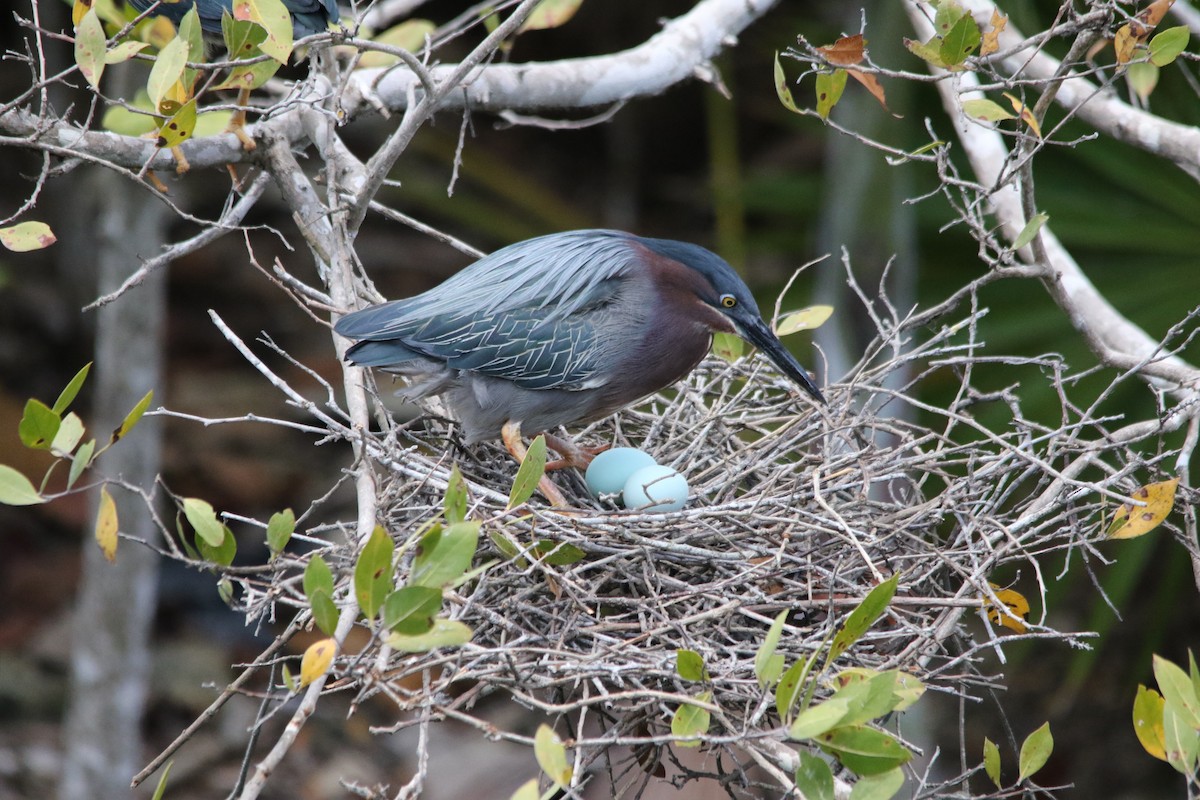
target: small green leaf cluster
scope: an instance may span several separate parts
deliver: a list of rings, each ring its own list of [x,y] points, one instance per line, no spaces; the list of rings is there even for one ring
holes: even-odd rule
[[[1133,725],[1139,741],[1152,756],[1166,762],[1193,782],[1197,781],[1197,770],[1200,759],[1200,671],[1193,653],[1189,652],[1189,668],[1186,672],[1174,662],[1157,655],[1153,656],[1153,670],[1160,692],[1140,684],[1133,705]]]
[[[149,392],[139,401],[102,445],[98,446],[96,437],[84,441],[86,429],[80,417],[69,409],[84,385],[91,368],[90,363],[79,370],[59,395],[52,406],[33,398],[27,401],[18,428],[19,441],[29,449],[49,452],[55,459],[36,487],[24,474],[11,467],[0,463],[0,504],[19,506],[46,503],[56,497],[47,493],[47,487],[52,476],[62,464],[69,464],[64,494],[74,490],[79,478],[106,450],[128,434],[141,419],[153,398],[153,391]]]
[[[942,0],[934,4],[936,8],[934,20],[935,33],[929,40],[922,42],[904,39],[905,46],[915,55],[936,67],[949,70],[961,70],[966,60],[978,50],[983,40],[983,36],[978,24],[969,12],[955,0]]]
[[[878,671],[864,668],[845,669],[824,682],[834,689],[826,699],[814,703],[815,692],[834,661],[849,650],[883,614],[895,593],[899,579],[898,573],[872,589],[832,636],[819,671],[813,673],[821,648],[783,671],[782,657],[773,652],[779,638],[772,635],[783,628],[785,613],[777,617],[757,657],[759,684],[775,687],[775,707],[786,727],[789,739],[811,743],[859,776],[850,795],[857,800],[888,800],[904,786],[902,766],[912,758],[912,753],[896,736],[873,725],[889,714],[906,709],[918,700],[926,688],[917,678],[899,670]],[[833,773],[828,761],[810,751],[802,751],[794,780],[805,797],[833,797]]]
[[[849,650],[883,614],[897,589],[899,574],[873,588],[828,640],[828,645],[787,667],[785,656],[778,651],[785,632],[789,612],[785,609],[775,617],[755,655],[754,670],[757,681],[764,690],[774,689],[775,708],[791,739],[812,744],[859,776],[850,795],[857,800],[886,800],[901,790],[904,780],[901,767],[911,759],[913,753],[892,734],[872,725],[889,714],[909,708],[923,694],[925,687],[917,678],[898,670],[880,671],[863,668],[847,668],[828,679],[832,694],[818,703],[813,699],[832,662]],[[672,718],[672,734],[679,739],[675,746],[697,747],[709,729],[714,702],[711,689],[678,706]],[[799,753],[800,763],[793,779],[804,797],[834,798],[833,772],[827,759],[805,749]],[[711,679],[702,656],[693,650],[676,651],[676,672],[685,681],[709,683]],[[822,650],[825,656],[819,669],[815,668]]]
[[[144,93],[139,93],[130,106],[115,104],[105,113],[101,126],[117,133],[135,136],[157,131],[157,147],[174,148],[198,134],[215,133],[228,125],[233,116],[228,112],[199,113],[198,102],[206,91],[237,90],[248,92],[261,86],[289,59],[293,44],[293,28],[289,12],[280,0],[245,0],[238,4],[238,19],[226,12],[222,19],[222,34],[230,62],[219,80],[198,81],[202,74],[196,66],[205,62],[203,32],[195,5],[182,18],[177,32],[165,17],[151,17],[130,28],[136,12],[127,6],[123,13],[110,4],[75,2],[75,59],[81,73],[93,88],[98,88],[105,68],[141,56],[144,49],[157,48]]]
[[[1018,759],[1018,783],[1022,783],[1035,774],[1045,765],[1053,751],[1053,738],[1048,721],[1027,736],[1020,749]],[[1001,774],[1001,755],[998,746],[985,736],[983,748],[984,755],[983,764],[985,773],[998,789],[1003,789]]]
[[[444,590],[471,580],[491,564],[472,570],[471,566],[480,538],[480,523],[467,519],[467,499],[465,483],[456,467],[452,472],[441,515],[414,532],[399,553],[392,538],[381,525],[375,528],[359,552],[353,571],[353,592],[358,609],[370,624],[379,626],[390,647],[406,652],[424,652],[441,647],[459,646],[470,640],[473,632],[469,626],[441,615]],[[339,616],[334,597],[336,584],[332,570],[322,556],[315,554],[309,559],[304,576],[303,586],[316,626],[330,637],[334,635]],[[409,549],[414,549],[407,582],[396,585],[396,566],[398,555]]]

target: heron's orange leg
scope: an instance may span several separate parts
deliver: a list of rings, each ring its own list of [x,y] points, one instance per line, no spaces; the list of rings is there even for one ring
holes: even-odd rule
[[[567,439],[551,434],[544,434],[547,445],[562,457],[558,460],[547,463],[545,469],[549,471],[571,467],[586,470],[596,455],[611,448],[611,445],[603,445],[595,447],[583,447]]]

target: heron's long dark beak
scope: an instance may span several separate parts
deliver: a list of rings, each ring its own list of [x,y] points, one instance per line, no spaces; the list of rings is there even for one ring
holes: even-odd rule
[[[786,375],[802,387],[814,398],[823,404],[827,402],[807,372],[761,318],[750,320],[738,320],[739,333],[749,342],[759,349]]]

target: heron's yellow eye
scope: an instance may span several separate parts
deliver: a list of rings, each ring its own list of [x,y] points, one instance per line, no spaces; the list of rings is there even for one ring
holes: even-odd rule
[[[731,308],[737,305],[737,299],[732,295],[726,294],[721,296],[720,301],[723,306],[727,308]]]

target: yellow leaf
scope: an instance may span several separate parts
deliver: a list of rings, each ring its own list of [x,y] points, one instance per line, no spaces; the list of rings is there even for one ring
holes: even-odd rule
[[[330,667],[337,650],[337,645],[334,639],[326,638],[313,643],[306,649],[302,658],[300,676],[300,686],[304,687],[326,674]]]
[[[1026,632],[1026,626],[1020,621],[1027,618],[1030,610],[1030,605],[1027,599],[1017,591],[1010,589],[1001,589],[995,584],[989,584],[995,589],[994,593],[996,597],[1007,609],[1007,613],[999,609],[988,599],[984,599],[984,607],[989,618],[993,623],[1006,627],[1018,633]]]
[[[1004,95],[1009,101],[1020,118],[1033,132],[1039,139],[1041,137],[1040,125],[1033,113],[1027,106],[1016,97],[1010,93],[1005,92]]]
[[[799,331],[816,329],[826,322],[830,317],[834,310],[833,306],[825,305],[816,305],[808,307],[787,315],[780,322],[776,329],[776,335],[782,337]]]
[[[1158,692],[1139,684],[1132,710],[1132,720],[1137,738],[1147,752],[1152,756],[1160,760],[1166,761],[1165,732],[1163,720],[1164,708],[1164,698]]]
[[[100,496],[94,535],[97,543],[106,559],[114,563],[118,544],[118,520],[117,511],[113,500],[105,487],[101,487]]]
[[[77,27],[86,14],[93,8],[93,4],[92,0],[74,0],[72,11],[72,22],[73,26]]]
[[[571,19],[575,14],[583,0],[543,0],[534,9],[523,24],[519,32],[531,30],[541,30],[559,27]]]
[[[1134,32],[1130,24],[1125,24],[1118,29],[1114,38],[1114,47],[1118,64],[1126,64],[1132,59],[1134,51],[1139,41],[1138,37]]]
[[[980,56],[986,56],[998,51],[999,47],[998,39],[1000,35],[1006,27],[1008,18],[1000,14],[998,10],[993,9],[990,23],[992,28],[983,34],[982,43],[979,52]]]
[[[1178,478],[1146,485],[1133,492],[1131,496],[1146,505],[1123,504],[1116,512],[1107,530],[1107,539],[1123,539],[1136,538],[1149,532],[1158,526],[1172,511],[1178,483]]]

